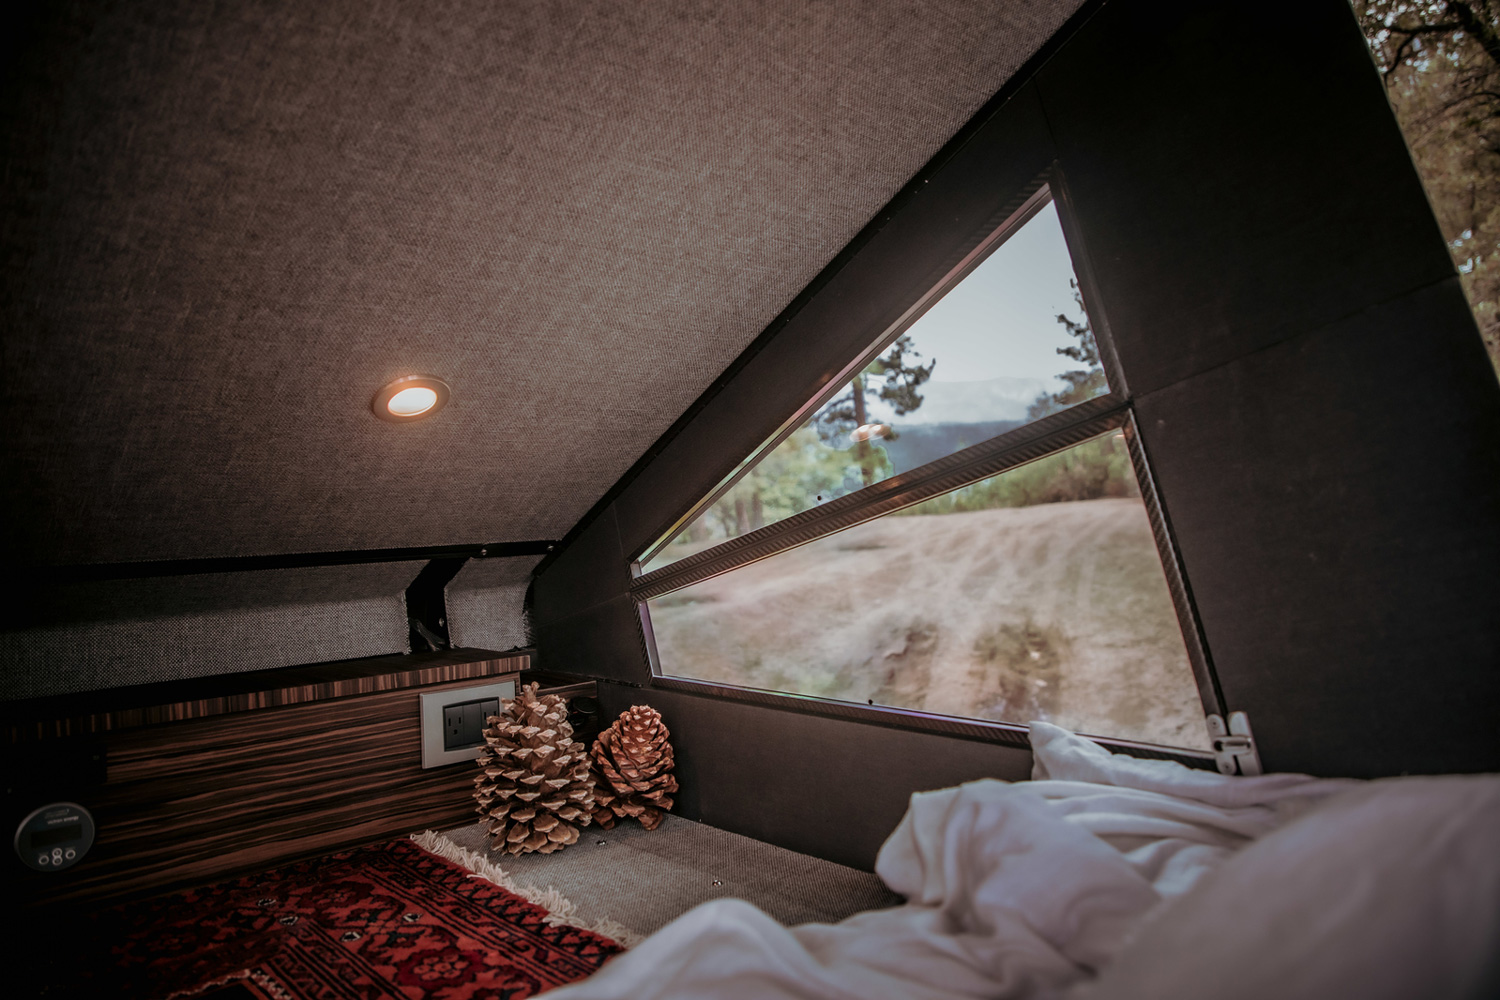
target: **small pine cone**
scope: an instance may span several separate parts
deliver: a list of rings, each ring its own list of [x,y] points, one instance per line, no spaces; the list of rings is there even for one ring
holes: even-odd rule
[[[606,809],[618,818],[637,817],[647,830],[655,829],[674,803],[669,794],[678,790],[678,784],[671,772],[674,765],[673,750],[668,741],[669,733],[656,710],[648,706],[632,706],[593,743],[592,756],[600,778],[596,783],[595,821],[600,823],[600,813]]]
[[[503,701],[499,715],[489,717],[484,733],[486,744],[477,761],[482,773],[475,780],[475,798],[484,823],[497,848],[512,854],[537,851],[547,854],[578,841],[580,827],[589,824],[594,807],[594,781],[585,747],[572,739],[564,700],[558,695],[537,696],[535,683],[523,687],[517,698]]]

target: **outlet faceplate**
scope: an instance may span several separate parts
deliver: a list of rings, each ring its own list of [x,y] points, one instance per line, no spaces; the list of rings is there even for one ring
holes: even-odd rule
[[[452,688],[419,694],[422,738],[422,765],[423,769],[474,760],[483,741],[482,732],[486,716],[498,712],[501,700],[515,697],[516,680],[511,679],[458,688]]]
[[[483,741],[482,731],[487,718],[499,712],[499,698],[490,698],[443,706],[444,751],[457,750],[480,746]]]

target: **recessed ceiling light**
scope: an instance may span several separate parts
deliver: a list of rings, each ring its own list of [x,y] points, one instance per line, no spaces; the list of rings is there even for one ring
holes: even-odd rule
[[[429,416],[442,408],[449,399],[450,388],[443,380],[430,376],[407,376],[392,381],[379,390],[372,401],[372,410],[379,417],[394,422],[408,422]]]

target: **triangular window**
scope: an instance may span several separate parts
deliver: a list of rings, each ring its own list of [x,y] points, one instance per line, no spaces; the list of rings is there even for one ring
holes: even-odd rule
[[[1034,200],[1029,213],[995,236],[995,248],[894,339],[878,345],[860,374],[824,393],[809,417],[779,432],[761,446],[683,522],[643,555],[640,571],[647,572],[904,473],[1110,391],[1056,210],[1044,188]]]
[[[1203,712],[1217,697],[1127,397],[1114,372],[1108,339],[1091,322],[1057,208],[1044,186],[894,325],[643,554],[632,588],[658,675],[725,691],[758,691],[1002,724],[1044,719],[1100,734],[1180,747],[1205,747]]]

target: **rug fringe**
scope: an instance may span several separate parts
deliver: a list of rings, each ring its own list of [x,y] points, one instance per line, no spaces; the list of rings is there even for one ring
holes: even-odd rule
[[[544,890],[532,885],[520,886],[502,869],[482,854],[459,846],[437,832],[429,830],[411,836],[411,840],[425,850],[467,869],[475,877],[482,878],[548,911],[544,922],[553,926],[566,925],[593,932],[610,939],[628,949],[639,943],[644,936],[607,917],[584,922],[577,914],[575,905],[551,885]]]

